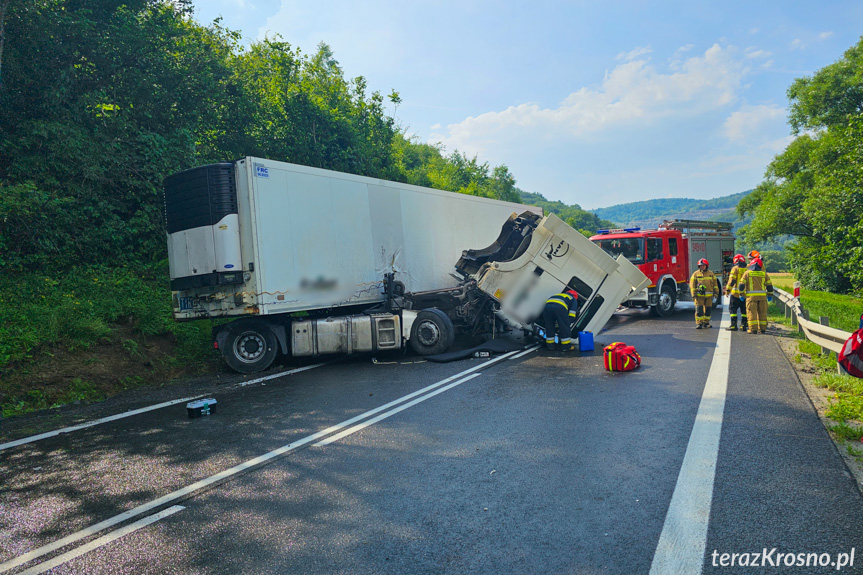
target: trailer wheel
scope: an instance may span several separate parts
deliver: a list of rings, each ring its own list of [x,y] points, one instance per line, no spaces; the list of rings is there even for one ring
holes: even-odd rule
[[[449,317],[442,311],[435,308],[419,311],[412,326],[409,343],[412,350],[419,355],[433,355],[445,352],[452,345],[454,338],[454,327]]]
[[[229,326],[229,333],[222,352],[226,362],[232,369],[240,373],[252,373],[264,370],[270,366],[276,358],[278,349],[276,338],[271,329],[265,323],[258,321],[238,322],[234,325]]]
[[[661,317],[667,317],[671,315],[674,309],[676,302],[676,297],[674,291],[667,282],[662,287],[658,298],[658,302],[656,306],[651,306],[651,312],[655,315]]]

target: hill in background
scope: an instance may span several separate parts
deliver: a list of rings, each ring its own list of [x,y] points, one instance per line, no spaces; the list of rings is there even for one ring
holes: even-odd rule
[[[588,237],[596,233],[597,229],[606,228],[612,226],[612,222],[604,219],[594,213],[584,210],[578,204],[568,205],[560,201],[550,201],[541,194],[528,192],[516,188],[522,203],[541,207],[545,213],[554,213],[569,225]]]
[[[614,222],[617,226],[626,227],[656,228],[663,220],[680,219],[727,221],[735,223],[735,228],[745,223],[739,219],[735,209],[738,203],[753,190],[747,191],[708,200],[681,198],[655,199],[629,203],[591,210],[598,218]]]

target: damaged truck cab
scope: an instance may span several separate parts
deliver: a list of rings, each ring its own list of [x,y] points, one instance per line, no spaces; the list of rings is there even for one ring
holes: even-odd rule
[[[572,285],[587,302],[581,329],[601,327],[623,298],[647,280],[632,273],[634,266],[613,259],[553,215],[543,218],[540,208],[246,156],[236,161],[199,167],[170,176],[165,181],[165,209],[174,318],[180,320],[234,318],[213,328],[214,342],[231,368],[245,374],[268,368],[279,354],[295,357],[410,349],[421,355],[442,353],[451,345],[457,331],[478,334],[493,330],[498,321],[528,330],[541,311],[538,303],[565,285]],[[465,250],[471,246],[489,246],[479,250]]]

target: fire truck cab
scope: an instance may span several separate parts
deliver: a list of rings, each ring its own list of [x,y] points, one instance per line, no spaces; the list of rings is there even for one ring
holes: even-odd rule
[[[723,289],[732,266],[734,251],[734,237],[731,223],[690,220],[664,221],[656,230],[643,230],[639,228],[601,230],[589,239],[614,258],[621,254],[640,269],[650,280],[649,286],[632,295],[623,305],[629,307],[649,307],[654,315],[667,316],[672,313],[677,301],[691,301],[688,283],[690,277],[697,269],[697,262],[702,258],[706,258],[719,283],[719,289],[715,295],[715,307],[719,307]]]

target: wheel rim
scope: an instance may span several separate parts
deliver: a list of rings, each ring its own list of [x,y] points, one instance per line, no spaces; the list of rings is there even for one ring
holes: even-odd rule
[[[420,343],[425,346],[433,346],[440,340],[441,334],[440,329],[434,322],[428,321],[423,321],[419,326],[417,332],[417,337]]]
[[[261,358],[266,350],[266,343],[263,337],[259,334],[255,332],[247,332],[240,335],[236,340],[233,349],[235,357],[245,363],[253,363]]]
[[[671,308],[672,299],[670,293],[664,290],[660,295],[659,300],[659,305],[662,310],[667,310]]]

